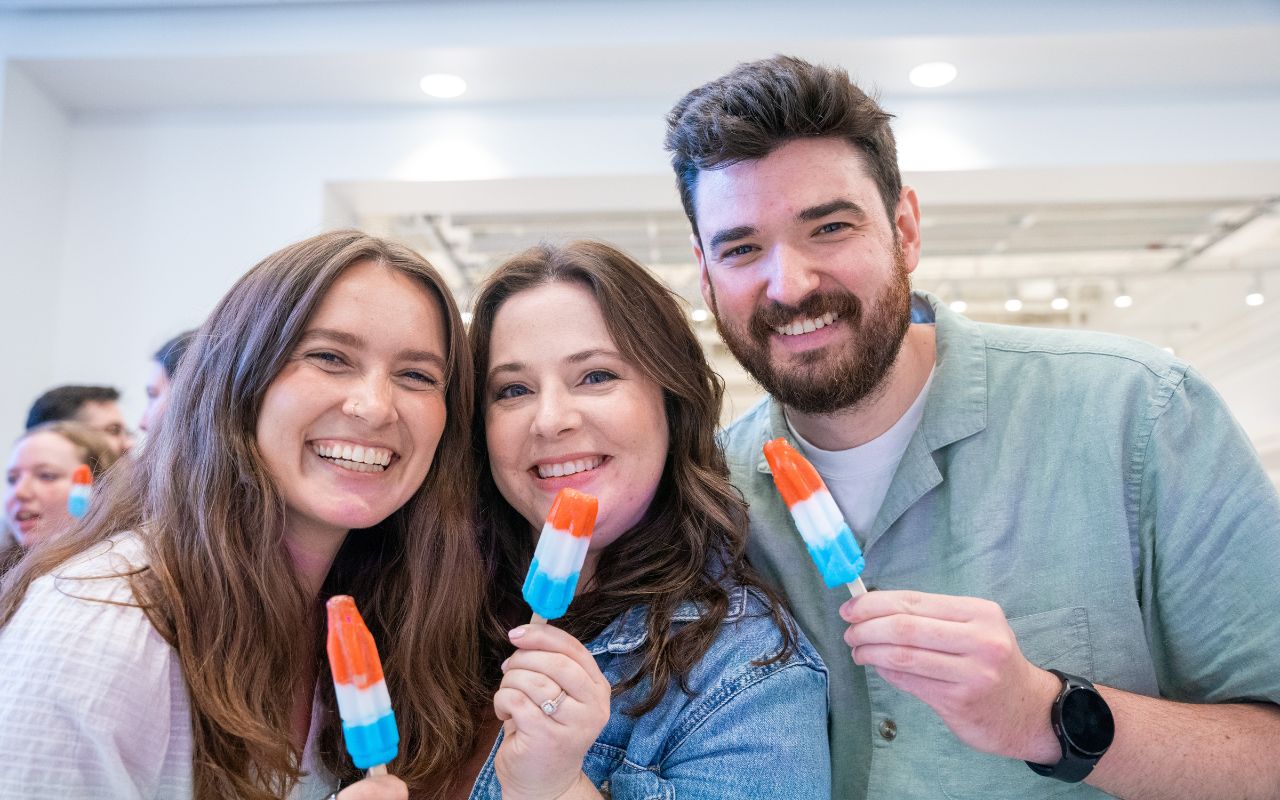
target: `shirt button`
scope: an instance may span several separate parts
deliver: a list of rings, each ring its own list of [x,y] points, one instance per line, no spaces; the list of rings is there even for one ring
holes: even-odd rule
[[[893,741],[896,737],[897,730],[895,721],[888,719],[884,719],[879,725],[879,733],[882,738],[887,741]]]

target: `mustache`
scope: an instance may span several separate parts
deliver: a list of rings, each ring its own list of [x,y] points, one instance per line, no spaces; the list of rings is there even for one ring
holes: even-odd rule
[[[829,293],[811,294],[795,306],[777,303],[772,303],[759,307],[753,313],[749,322],[750,333],[758,341],[767,341],[769,336],[775,333],[775,328],[783,326],[799,318],[816,318],[831,312],[854,323],[858,321],[862,313],[862,303],[851,293]]]

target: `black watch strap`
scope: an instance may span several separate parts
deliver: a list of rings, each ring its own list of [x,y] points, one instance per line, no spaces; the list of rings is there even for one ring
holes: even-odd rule
[[[1038,774],[1071,783],[1079,782],[1088,776],[1109,747],[1114,736],[1114,721],[1106,704],[1091,682],[1083,678],[1067,674],[1055,669],[1049,669],[1062,683],[1062,688],[1051,709],[1050,722],[1061,746],[1062,758],[1055,764],[1025,763]]]

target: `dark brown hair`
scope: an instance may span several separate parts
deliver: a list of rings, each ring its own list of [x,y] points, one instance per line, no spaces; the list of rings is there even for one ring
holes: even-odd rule
[[[875,181],[890,220],[894,220],[902,186],[894,137],[888,121],[893,117],[850,80],[844,69],[812,64],[796,58],[778,55],[771,58],[737,65],[731,72],[688,93],[668,113],[665,146],[671,154],[681,200],[694,232],[698,236],[693,197],[699,172],[764,158],[781,145],[802,137],[842,138],[862,153],[867,170]]]
[[[715,436],[724,383],[711,368],[676,296],[640,265],[608,244],[579,240],[559,247],[544,245],[527,250],[502,264],[483,284],[476,299],[470,333],[477,375],[478,397],[474,441],[484,468],[480,487],[483,524],[497,571],[491,586],[497,608],[513,623],[528,612],[518,592],[534,551],[530,525],[501,497],[487,465],[483,412],[492,400],[485,386],[494,321],[504,302],[518,293],[546,284],[565,282],[583,286],[595,297],[610,334],[624,359],[662,388],[670,442],[664,470],[655,498],[641,521],[602,552],[593,576],[561,624],[583,642],[595,637],[613,620],[634,606],[647,605],[647,636],[641,668],[614,689],[618,694],[650,678],[650,693],[627,713],[639,715],[655,708],[673,681],[685,688],[686,675],[711,646],[728,611],[727,581],[760,588],[760,582],[744,561],[747,511],[743,498],[729,483],[726,463]],[[785,641],[770,661],[786,657],[795,644],[795,634],[771,594],[770,612]],[[698,602],[704,615],[673,632],[672,615],[682,602]]]
[[[301,754],[290,742],[290,713],[294,692],[315,664],[326,710],[319,745],[323,762],[343,780],[358,777],[344,750],[324,653],[324,598],[337,592],[354,595],[379,649],[401,736],[400,755],[390,768],[416,790],[442,793],[455,767],[469,755],[475,735],[474,711],[488,699],[479,681],[478,621],[482,611],[484,572],[475,541],[473,464],[470,445],[473,375],[461,318],[446,284],[425,260],[405,247],[349,230],[318,235],[270,255],[237,281],[194,337],[186,359],[201,369],[178,371],[169,409],[136,462],[127,458],[110,471],[83,527],[17,566],[0,594],[0,624],[10,620],[32,580],[116,533],[134,530],[142,539],[149,564],[129,577],[135,596],[157,630],[176,650],[191,699],[196,798],[269,798],[282,796],[300,777]],[[438,302],[446,328],[446,425],[427,478],[403,507],[375,526],[346,537],[317,600],[302,588],[283,545],[283,502],[260,456],[254,434],[263,396],[298,343],[314,311],[336,279],[350,266],[369,261],[415,279]]]

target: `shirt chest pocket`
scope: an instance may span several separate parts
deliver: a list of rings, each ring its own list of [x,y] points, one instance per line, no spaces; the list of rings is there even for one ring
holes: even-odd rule
[[[1035,774],[1021,761],[977,752],[963,744],[935,716],[933,721],[938,727],[938,777],[942,794],[953,800],[969,800],[1003,798],[1079,798],[1108,797],[1103,793],[1084,784],[1067,784]],[[1008,619],[1025,658],[1038,667],[1051,668],[1092,679],[1094,665],[1087,610],[1082,607],[1069,607]]]

